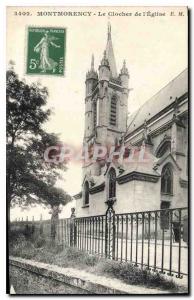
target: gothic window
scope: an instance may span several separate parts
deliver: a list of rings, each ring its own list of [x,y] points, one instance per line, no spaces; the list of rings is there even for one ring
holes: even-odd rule
[[[164,166],[162,170],[161,177],[161,193],[163,194],[167,194],[172,195],[173,191],[173,175],[171,166],[168,164]]]
[[[84,185],[84,205],[88,205],[89,203],[89,183],[86,181]]]
[[[112,198],[116,197],[116,173],[114,169],[112,167],[109,172],[108,178],[109,180],[109,184],[108,197],[109,199]]]
[[[93,104],[93,120],[94,124],[93,122],[94,128],[95,128],[97,124],[97,105],[96,100]]]
[[[171,151],[171,143],[170,141],[166,141],[166,142],[162,144],[160,148],[158,150],[156,154],[156,157],[159,158],[161,157],[166,153]]]
[[[117,116],[117,101],[116,96],[113,96],[111,99],[110,114],[110,125],[116,126]]]

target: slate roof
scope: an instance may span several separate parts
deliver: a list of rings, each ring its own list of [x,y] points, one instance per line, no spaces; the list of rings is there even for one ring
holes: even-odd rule
[[[154,116],[161,111],[174,102],[176,97],[178,98],[188,92],[188,69],[186,69],[183,71],[176,77],[171,81],[156,94],[147,101],[137,110],[130,115],[128,119],[128,127],[126,136],[127,135],[131,133],[131,132],[139,127],[144,123],[145,119],[148,121]]]

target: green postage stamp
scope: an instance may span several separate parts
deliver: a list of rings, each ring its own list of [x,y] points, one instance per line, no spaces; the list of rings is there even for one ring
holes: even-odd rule
[[[27,74],[35,74],[58,75],[64,75],[65,60],[66,40],[66,28],[59,28],[37,27],[28,27],[27,50],[27,63],[26,70]]]

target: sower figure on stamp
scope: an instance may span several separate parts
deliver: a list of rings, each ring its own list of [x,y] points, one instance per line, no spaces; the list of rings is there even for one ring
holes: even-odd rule
[[[49,46],[52,46],[56,48],[60,48],[60,45],[55,44],[53,41],[54,40],[58,39],[57,38],[53,36],[49,36],[48,32],[46,32],[43,37],[38,44],[34,47],[34,51],[38,53],[40,53],[40,63],[39,67],[42,71],[40,72],[45,72],[48,70],[52,70],[54,74],[55,73],[56,67],[59,64],[49,57]]]

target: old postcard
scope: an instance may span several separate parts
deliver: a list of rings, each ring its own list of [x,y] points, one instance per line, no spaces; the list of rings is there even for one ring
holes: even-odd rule
[[[188,197],[189,151],[188,131],[189,127],[188,83],[188,7],[110,7],[67,7],[7,7],[7,68],[6,72],[7,110],[7,216],[9,252],[7,258],[9,273],[7,293],[24,295],[63,294],[117,295],[124,294],[189,294],[189,201]]]

